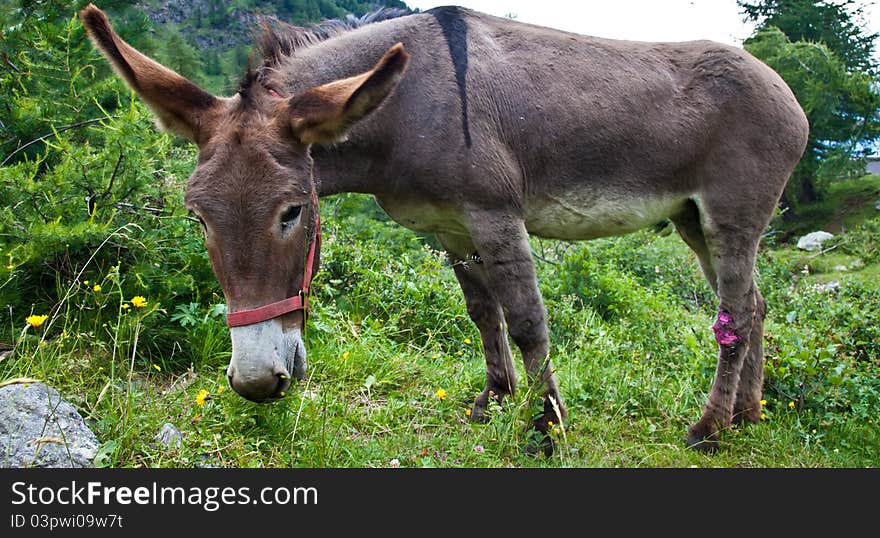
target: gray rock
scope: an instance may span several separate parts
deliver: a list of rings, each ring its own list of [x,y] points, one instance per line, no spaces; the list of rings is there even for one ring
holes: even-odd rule
[[[161,444],[167,447],[172,447],[177,448],[181,446],[183,434],[171,423],[164,423],[159,432],[157,433],[156,438]]]
[[[817,231],[805,235],[800,238],[797,243],[797,248],[802,250],[811,251],[821,250],[823,243],[834,236],[828,232],[822,231]]]
[[[33,467],[45,467],[72,468],[91,467],[99,446],[98,440],[77,410],[54,389],[40,382],[11,384],[0,388],[0,467],[16,468]]]
[[[841,286],[840,281],[832,280],[821,284],[817,284],[813,286],[813,290],[818,293],[826,293],[835,292],[839,290]]]

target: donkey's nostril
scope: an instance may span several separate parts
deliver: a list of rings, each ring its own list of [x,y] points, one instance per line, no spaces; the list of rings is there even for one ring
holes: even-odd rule
[[[280,366],[276,366],[274,373],[278,380],[278,384],[277,391],[275,397],[278,398],[282,398],[286,396],[286,392],[289,388],[291,384],[290,376],[287,370]]]

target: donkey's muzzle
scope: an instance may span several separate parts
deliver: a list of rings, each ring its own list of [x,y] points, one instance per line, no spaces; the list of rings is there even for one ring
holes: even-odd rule
[[[283,398],[290,387],[291,377],[287,369],[277,364],[260,372],[250,372],[246,375],[236,371],[231,365],[226,373],[231,387],[237,393],[248,400],[258,403],[262,403]]]

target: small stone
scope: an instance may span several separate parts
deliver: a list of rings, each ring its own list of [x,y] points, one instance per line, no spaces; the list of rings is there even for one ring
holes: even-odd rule
[[[164,446],[178,448],[182,445],[182,434],[175,426],[170,423],[164,423],[155,438]]]
[[[839,290],[841,286],[840,281],[832,280],[821,284],[817,284],[813,286],[813,290],[818,293],[827,293],[834,292]]]
[[[834,237],[832,234],[824,231],[817,231],[805,235],[800,238],[797,243],[797,248],[801,250],[812,251],[820,250],[824,242]]]

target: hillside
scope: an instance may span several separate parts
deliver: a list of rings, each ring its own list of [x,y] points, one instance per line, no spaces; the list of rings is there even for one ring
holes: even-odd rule
[[[149,0],[134,3],[134,8],[147,16],[158,59],[181,73],[197,81],[210,90],[221,93],[233,88],[247,63],[253,31],[258,28],[262,17],[276,17],[282,21],[297,25],[305,25],[327,19],[358,17],[385,6],[410,11],[403,2],[398,0],[273,0],[268,2],[253,0],[236,0],[229,2],[218,0]]]

